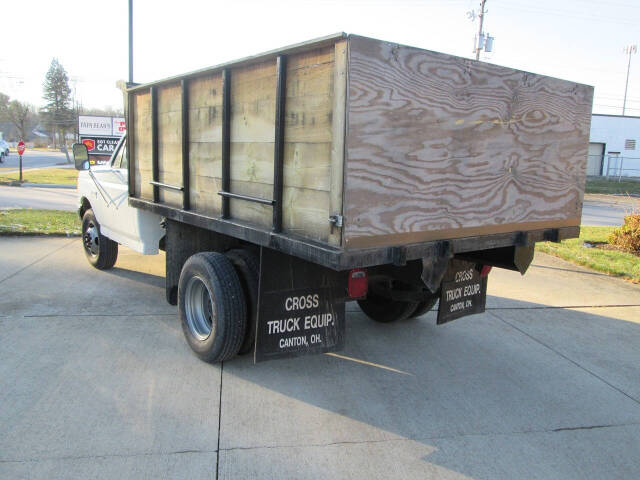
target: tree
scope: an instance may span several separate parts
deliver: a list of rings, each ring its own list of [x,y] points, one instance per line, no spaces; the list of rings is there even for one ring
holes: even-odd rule
[[[38,121],[35,114],[36,110],[32,105],[15,100],[11,100],[6,94],[0,93],[0,121],[6,121],[12,123],[20,140],[26,140],[29,132]],[[15,134],[11,133],[12,137]]]
[[[5,94],[0,92],[0,120],[3,120],[7,118],[7,111],[10,97],[9,96]]]
[[[33,113],[34,109],[29,105],[16,100],[12,100],[8,105],[7,110],[7,115],[9,119],[17,129],[20,140],[25,140],[28,132],[32,123]]]
[[[43,87],[43,98],[46,103],[42,110],[45,121],[45,125],[53,134],[54,149],[56,144],[56,133],[60,133],[60,147],[66,154],[65,132],[75,124],[75,114],[72,108],[72,102],[71,89],[69,85],[69,79],[66,71],[56,58],[53,58],[49,69],[46,75]],[[69,154],[66,159],[70,162]]]

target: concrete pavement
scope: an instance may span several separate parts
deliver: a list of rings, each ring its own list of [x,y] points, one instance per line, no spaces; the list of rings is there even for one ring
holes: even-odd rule
[[[617,195],[589,194],[585,194],[584,198],[582,216],[582,225],[597,226],[618,226],[623,224],[625,216],[635,210],[640,210],[640,198]]]
[[[26,187],[0,186],[0,209],[17,208],[52,209],[58,210],[75,211],[78,206],[78,194],[77,189],[34,187]]]
[[[68,163],[64,154],[60,152],[45,151],[27,150],[23,156],[23,169],[48,168],[52,167],[67,168],[73,168],[73,165]],[[19,169],[19,156],[13,150],[8,157],[5,157],[3,163],[0,163],[0,172],[8,173]]]
[[[526,276],[496,269],[491,275],[487,313],[436,327],[434,311],[414,320],[387,325],[370,322],[354,304],[348,304],[346,349],[337,356],[324,355],[254,364],[245,356],[214,367],[196,360],[184,342],[174,308],[164,303],[164,257],[143,257],[123,248],[115,269],[106,273],[92,269],[85,260],[78,239],[0,238],[0,478],[311,478],[567,479],[638,478],[640,474],[640,348],[640,288],[540,254]]]

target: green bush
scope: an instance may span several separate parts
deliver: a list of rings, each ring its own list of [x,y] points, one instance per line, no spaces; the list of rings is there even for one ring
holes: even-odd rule
[[[621,227],[617,228],[609,235],[608,240],[609,244],[614,245],[625,251],[636,254],[640,254],[640,211],[637,211],[624,217],[624,223]]]

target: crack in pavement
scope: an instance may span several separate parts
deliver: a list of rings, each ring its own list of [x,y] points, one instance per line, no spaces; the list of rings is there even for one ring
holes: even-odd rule
[[[340,445],[360,445],[396,442],[425,442],[437,440],[451,440],[459,438],[478,437],[484,437],[519,436],[533,434],[547,434],[560,433],[568,431],[594,430],[612,428],[620,428],[630,426],[640,426],[640,421],[617,424],[580,426],[574,427],[563,427],[552,429],[535,429],[507,432],[495,432],[465,433],[450,435],[419,437],[395,438],[390,439],[368,440],[338,441],[335,442],[302,444],[298,443],[292,444],[240,447],[242,446],[223,448],[219,449],[219,452],[225,452],[239,450],[273,449],[282,448],[319,448]]]
[[[566,309],[589,308],[617,308],[636,307],[640,307],[640,304],[599,304],[597,305],[578,305],[556,306],[544,306],[546,305],[537,306],[517,307],[519,306],[509,307],[488,307],[485,309],[486,311],[493,310],[535,310],[558,309]]]
[[[49,456],[37,458],[25,459],[0,459],[0,464],[7,463],[29,463],[52,460],[74,460],[112,458],[130,458],[150,456],[162,456],[188,454],[204,454],[217,453],[217,450],[196,450],[186,449],[188,450],[183,450],[164,452],[145,452],[126,454],[111,454],[89,455],[83,455]]]
[[[32,266],[59,251],[75,242],[78,238],[74,238],[60,247],[46,254],[40,258],[25,266],[20,269],[12,274],[2,279],[0,279],[0,283],[10,279]]]
[[[520,328],[492,313],[490,314],[500,321],[510,326],[517,331],[561,357],[608,386],[640,405],[640,400],[622,390],[595,373],[559,351]]]
[[[273,449],[284,448],[319,448],[344,445],[361,445],[398,442],[424,442],[438,440],[451,440],[459,438],[478,437],[490,437],[519,436],[533,434],[548,434],[561,433],[569,431],[577,431],[621,428],[631,426],[640,426],[640,421],[617,424],[604,424],[570,427],[561,427],[553,429],[535,429],[507,432],[493,432],[465,433],[450,435],[383,439],[375,440],[358,440],[300,444],[302,443],[243,447],[239,446],[211,450],[191,449],[163,452],[146,452],[127,454],[115,454],[51,456],[27,459],[0,459],[0,464],[7,463],[30,463],[51,460],[76,460],[110,458],[129,458],[149,456],[177,455],[188,454],[206,454],[245,450]]]

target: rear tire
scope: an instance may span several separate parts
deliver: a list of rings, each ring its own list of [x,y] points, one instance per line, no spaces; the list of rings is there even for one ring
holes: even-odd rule
[[[414,312],[410,316],[409,318],[416,318],[421,316],[425,314],[432,309],[434,305],[438,302],[439,298],[439,293],[436,293],[427,299],[419,302]]]
[[[225,254],[235,268],[238,275],[244,291],[246,301],[247,323],[246,331],[242,345],[239,351],[241,355],[252,352],[254,350],[258,303],[259,265],[259,259],[252,251],[245,249],[233,249],[226,252]]]
[[[178,307],[184,335],[190,347],[199,358],[210,363],[215,363],[230,359],[237,354],[244,340],[247,320],[246,305],[241,283],[231,261],[222,254],[213,252],[201,252],[190,257],[183,266],[178,284]]]
[[[419,302],[394,300],[384,297],[376,295],[370,292],[366,299],[358,300],[358,304],[364,313],[372,320],[383,323],[389,323],[409,318],[415,312]]]
[[[82,220],[82,238],[84,251],[89,263],[99,270],[106,270],[110,269],[115,265],[118,254],[118,243],[102,235],[100,231],[100,227],[91,208],[85,211]]]

